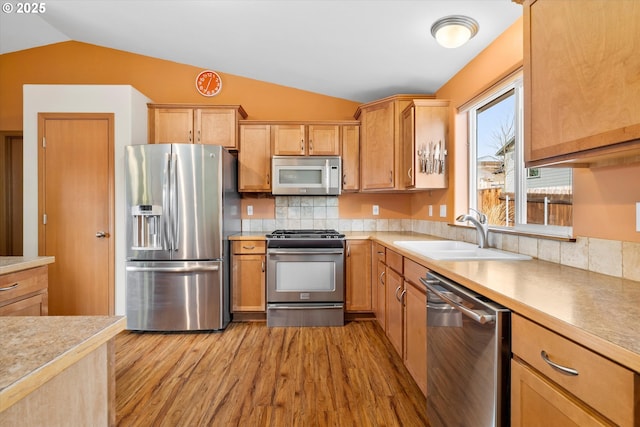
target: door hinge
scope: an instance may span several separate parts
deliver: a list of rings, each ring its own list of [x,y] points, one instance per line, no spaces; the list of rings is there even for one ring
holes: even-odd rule
[[[43,214],[43,225],[46,225],[47,223],[47,214]]]
[[[42,148],[46,148],[46,139],[44,136],[42,139]]]

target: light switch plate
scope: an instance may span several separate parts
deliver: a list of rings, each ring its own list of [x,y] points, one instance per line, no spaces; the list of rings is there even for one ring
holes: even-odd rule
[[[640,202],[637,202],[636,205],[636,231],[639,232],[640,232]]]
[[[247,205],[247,214],[248,216],[252,216],[253,214],[253,206],[251,205]]]
[[[373,205],[373,207],[372,211],[373,215],[379,215],[379,205]]]
[[[428,216],[431,217],[433,216],[433,205],[429,205],[428,208]]]
[[[447,213],[446,205],[440,205],[440,217],[446,217]]]

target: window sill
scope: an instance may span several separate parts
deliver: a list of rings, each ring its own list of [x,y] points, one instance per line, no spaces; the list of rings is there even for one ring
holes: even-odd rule
[[[489,232],[508,235],[529,237],[533,238],[551,240],[566,242],[576,242],[576,238],[574,237],[558,235],[538,233],[537,232],[522,230],[502,228],[497,228],[489,227]],[[449,223],[448,225],[452,227],[458,227],[466,229],[475,229],[475,227],[466,225],[458,224],[453,224]]]

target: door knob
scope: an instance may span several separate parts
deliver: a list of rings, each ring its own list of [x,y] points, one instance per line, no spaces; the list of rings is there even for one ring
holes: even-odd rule
[[[106,233],[102,231],[97,231],[99,232],[96,232],[95,236],[98,238],[104,238],[108,235]]]

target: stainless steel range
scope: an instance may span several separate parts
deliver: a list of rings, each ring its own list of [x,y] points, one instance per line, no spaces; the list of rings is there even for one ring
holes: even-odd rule
[[[333,230],[302,230],[278,230],[266,235],[267,245],[267,326],[344,326],[344,259],[345,235]]]

